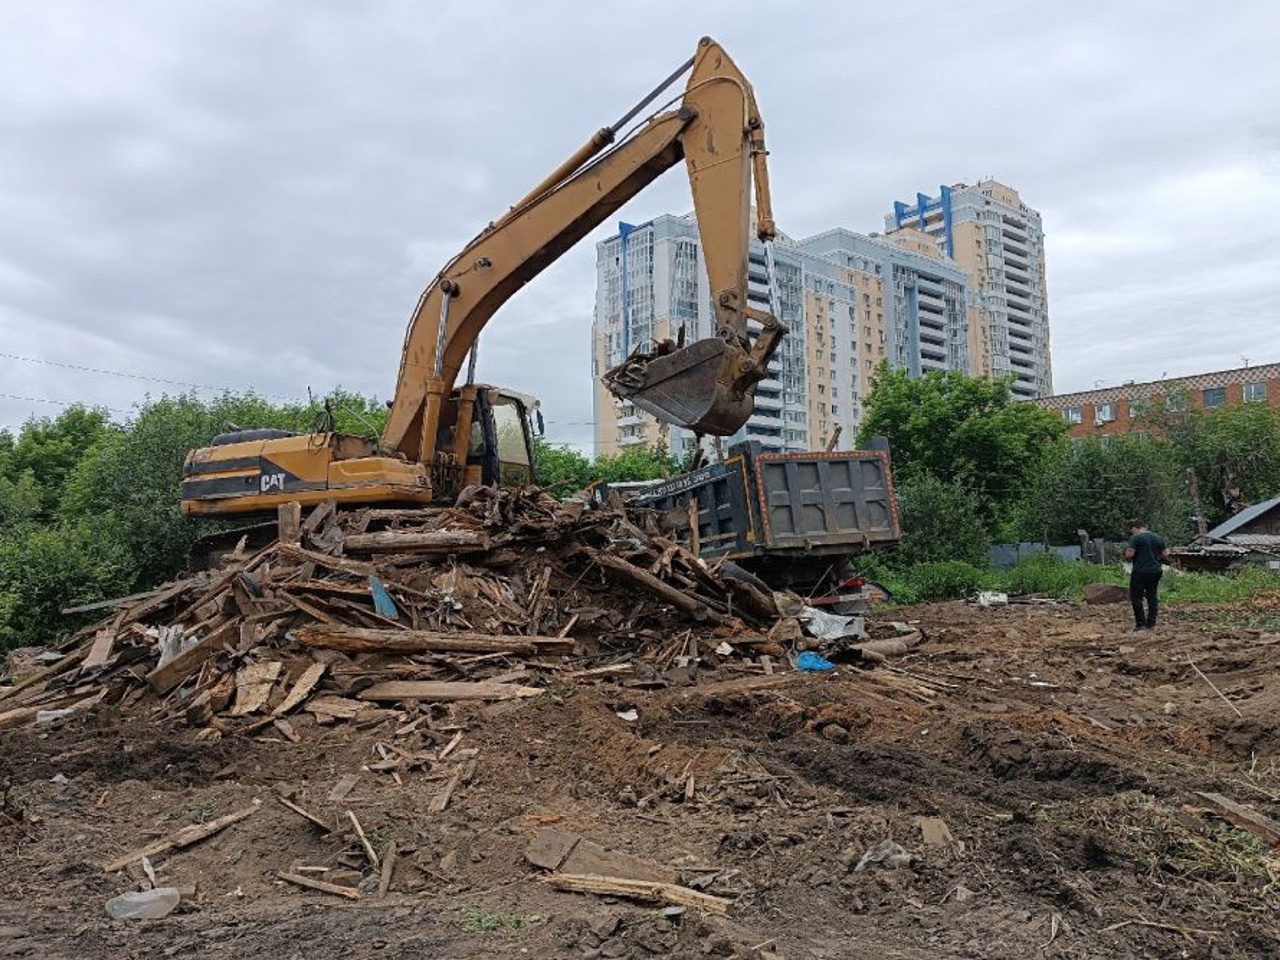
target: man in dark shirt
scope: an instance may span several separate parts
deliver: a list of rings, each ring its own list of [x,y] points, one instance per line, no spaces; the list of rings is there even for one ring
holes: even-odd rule
[[[1129,591],[1136,622],[1135,630],[1155,629],[1158,609],[1158,586],[1162,574],[1163,562],[1168,560],[1169,554],[1163,538],[1147,529],[1145,522],[1137,519],[1129,522],[1130,535],[1124,557],[1132,563]],[[1144,613],[1144,599],[1147,604]]]

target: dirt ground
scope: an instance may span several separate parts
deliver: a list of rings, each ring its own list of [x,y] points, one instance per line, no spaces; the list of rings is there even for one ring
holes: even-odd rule
[[[326,727],[297,716],[298,744],[276,734],[212,737],[178,724],[165,728],[108,710],[0,735],[0,957],[419,958],[535,957],[965,958],[1280,958],[1280,860],[1269,845],[1214,815],[1196,792],[1213,791],[1279,818],[1280,614],[1264,607],[1170,609],[1158,632],[1131,634],[1124,607],[941,604],[883,615],[919,623],[928,639],[917,651],[877,667],[748,677],[724,667],[701,672],[696,684],[655,690],[592,677],[566,683],[530,700],[435,709],[414,731],[396,736],[408,717]],[[726,918],[553,890],[522,854],[543,825],[573,831],[609,849],[669,864],[687,885],[734,900]],[[103,903],[143,881],[142,870],[106,874],[103,863],[188,824],[208,821],[257,800],[260,811],[203,842],[152,859],[160,883],[187,888],[177,913],[156,921],[110,921]],[[476,750],[474,776],[458,784],[444,813],[427,808],[444,786],[442,772],[370,772],[391,744],[408,751],[444,745],[461,731],[457,749]],[[381,900],[354,831],[323,832],[276,801],[281,793],[335,825],[351,809],[378,850],[394,839],[400,853],[390,890]],[[330,868],[314,875],[366,891],[356,903],[282,883],[275,875],[301,866]],[[350,773],[359,779],[340,803],[329,792]],[[856,869],[875,849],[897,856]]]

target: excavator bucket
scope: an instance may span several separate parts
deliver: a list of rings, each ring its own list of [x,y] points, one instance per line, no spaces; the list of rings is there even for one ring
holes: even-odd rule
[[[606,372],[602,378],[610,392],[663,420],[702,435],[727,436],[733,434],[746,422],[753,409],[753,390],[742,391],[733,385],[744,363],[750,365],[745,351],[718,338],[707,338],[679,348],[667,340],[651,353],[637,352],[620,365]]]

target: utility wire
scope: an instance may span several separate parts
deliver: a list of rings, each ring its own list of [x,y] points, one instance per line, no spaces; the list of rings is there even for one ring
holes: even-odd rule
[[[137,380],[161,384],[187,387],[196,389],[234,392],[236,388],[159,377],[129,372],[94,367],[66,362],[0,352],[0,358],[16,361],[77,371]],[[261,392],[249,386],[244,388],[261,396],[282,399],[296,399],[282,394]]]
[[[55,405],[69,408],[79,406],[91,409],[104,409],[114,412],[127,413],[131,411],[125,409],[106,406],[94,403],[86,403],[82,401],[70,402],[51,399],[17,395],[6,393],[0,393],[0,398],[36,403]]]

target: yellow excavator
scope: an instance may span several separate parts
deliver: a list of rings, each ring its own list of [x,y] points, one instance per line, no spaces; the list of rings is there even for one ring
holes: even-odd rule
[[[185,458],[181,506],[185,515],[209,517],[270,513],[289,500],[311,505],[332,498],[340,503],[419,504],[447,501],[468,484],[523,484],[533,482],[531,399],[515,392],[474,383],[476,341],[500,305],[657,177],[684,159],[689,176],[715,311],[715,336],[686,345],[668,340],[636,351],[601,377],[611,392],[664,420],[702,434],[728,436],[743,425],[752,411],[755,390],[786,330],[774,315],[749,306],[747,284],[753,178],[757,236],[767,243],[774,239],[763,128],[751,86],[723,48],[703,37],[694,56],[612,126],[601,130],[449,262],[422,295],[409,323],[387,426],[378,441],[325,429],[301,436],[273,430],[235,430]],[[616,142],[619,134],[688,70],[685,91]],[[469,366],[466,382],[456,387],[464,362]]]

